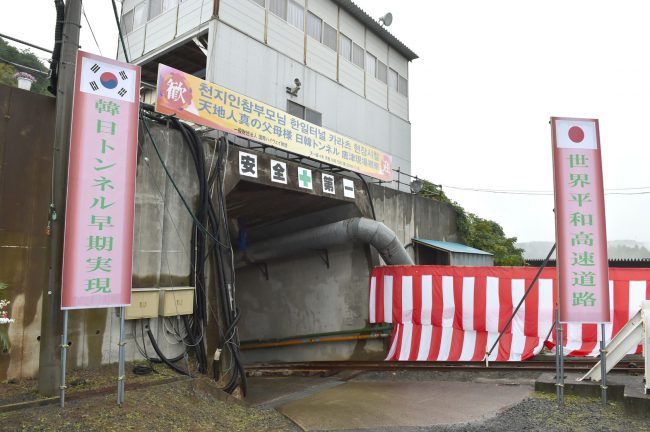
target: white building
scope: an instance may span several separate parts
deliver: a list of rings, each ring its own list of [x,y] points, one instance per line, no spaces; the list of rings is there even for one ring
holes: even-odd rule
[[[393,168],[411,172],[411,134],[408,103],[408,63],[418,56],[350,0],[123,0],[122,26],[130,62],[143,66],[143,81],[155,83],[158,63],[162,63],[244,94],[314,123],[377,148],[393,156]],[[293,86],[295,78],[301,81],[301,88],[295,97],[286,88]],[[118,58],[124,60],[124,53],[119,49]]]

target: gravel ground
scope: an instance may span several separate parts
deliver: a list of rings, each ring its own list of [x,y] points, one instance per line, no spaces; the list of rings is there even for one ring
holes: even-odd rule
[[[650,421],[646,419],[631,417],[626,414],[621,403],[615,402],[604,407],[599,399],[594,399],[571,396],[566,397],[564,407],[558,409],[555,394],[537,393],[532,397],[504,411],[497,416],[480,423],[474,424],[432,428],[431,432],[456,432],[465,431],[469,432],[488,431],[556,431],[560,432],[597,431],[650,431]]]
[[[60,410],[57,404],[0,414],[0,431],[127,431],[131,430],[170,431],[283,431],[292,432],[302,430],[276,410],[254,408],[226,396],[207,378],[199,378],[127,391],[125,407],[116,407],[114,393],[67,402],[65,410]],[[534,393],[531,397],[485,420],[473,423],[429,427],[373,429],[372,432],[464,432],[577,431],[619,431],[650,432],[650,420],[628,416],[621,403],[613,402],[604,408],[599,400],[567,395],[564,408],[557,408],[554,394]],[[476,374],[412,372],[379,372],[365,373],[352,379],[353,381],[378,380],[445,380],[497,382],[506,385],[530,385],[533,375],[528,373],[514,374],[483,374],[478,378]],[[79,391],[115,383],[112,369],[92,372],[78,371],[69,382],[77,381]],[[32,382],[0,385],[6,399],[25,400],[25,394],[36,397]],[[165,374],[161,376],[133,377],[128,381],[159,379],[169,377]],[[71,388],[70,394],[78,389]]]
[[[480,422],[442,426],[415,428],[390,428],[380,429],[372,432],[524,432],[612,432],[616,431],[627,432],[639,432],[650,431],[650,420],[628,416],[624,411],[622,404],[615,402],[603,407],[600,400],[566,395],[564,408],[558,408],[554,394],[536,393],[531,397],[505,410],[493,417]]]
[[[215,383],[205,377],[192,380],[186,380],[126,392],[126,400],[123,407],[117,407],[115,394],[91,397],[80,400],[69,401],[63,411],[56,404],[0,414],[0,431],[81,431],[85,432],[124,431],[229,431],[238,432],[261,431],[299,431],[300,429],[275,410],[251,408],[232,400],[224,401],[224,394],[216,389]]]
[[[625,413],[622,402],[610,402],[607,407],[603,406],[600,399],[596,399],[566,395],[564,407],[558,408],[555,394],[542,393],[536,392],[529,398],[499,413],[495,416],[479,422],[419,428],[385,428],[373,432],[516,432],[524,431],[539,432],[621,431],[650,432],[650,419],[632,417]],[[363,374],[353,380],[385,380],[408,381],[441,380],[487,382],[493,382],[505,385],[531,385],[539,375],[539,372],[521,371],[496,372],[488,371],[477,374],[473,372],[396,371],[392,372],[371,372]]]

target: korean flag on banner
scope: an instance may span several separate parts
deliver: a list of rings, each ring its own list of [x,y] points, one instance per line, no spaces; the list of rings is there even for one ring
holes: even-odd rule
[[[83,57],[82,62],[80,84],[80,89],[82,92],[99,95],[119,100],[122,100],[133,103],[136,97],[137,91],[135,87],[136,73],[134,70],[126,69],[96,60]]]
[[[597,137],[596,124],[594,121],[584,120],[557,119],[555,123],[556,129],[557,148],[587,149],[593,150],[597,149]]]

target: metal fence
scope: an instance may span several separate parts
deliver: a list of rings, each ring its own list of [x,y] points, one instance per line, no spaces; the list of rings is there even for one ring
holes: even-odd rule
[[[293,153],[265,144],[247,138],[225,134],[229,143],[237,147],[275,155],[291,161],[311,166],[320,170],[333,173],[342,173],[355,176],[360,174],[333,165],[315,160],[305,156]],[[415,175],[415,176],[398,168],[393,170],[394,173],[392,181],[382,181],[363,175],[369,183],[372,183],[393,188],[403,192],[418,193],[424,186],[426,181],[438,189],[442,191],[442,186],[427,181]],[[203,130],[204,136],[215,137],[221,136],[225,133],[207,128]]]

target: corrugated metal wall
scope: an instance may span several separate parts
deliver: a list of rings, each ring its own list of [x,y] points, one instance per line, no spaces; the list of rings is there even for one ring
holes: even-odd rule
[[[126,35],[126,44],[132,61],[138,62],[142,57],[153,56],[158,50],[167,49],[190,38],[209,27],[210,52],[208,57],[206,79],[237,91],[286,111],[288,97],[285,90],[297,77],[303,84],[300,94],[291,100],[323,114],[323,126],[371,145],[393,156],[393,167],[409,173],[411,169],[411,136],[407,98],[317,40],[305,35],[305,30],[295,27],[252,0],[219,0],[219,21],[212,20],[213,0],[186,0]],[[305,8],[304,12],[305,22],[310,11],[405,78],[408,77],[408,61],[380,38],[330,0],[294,0]],[[119,49],[118,58],[123,58],[123,52]]]
[[[230,26],[220,22],[216,27],[216,37],[211,37],[215,42],[210,48],[210,55],[207,80],[214,82],[242,93],[286,111],[287,99],[322,113],[323,126],[368,144],[393,155],[393,167],[400,167],[403,171],[410,172],[410,150],[411,134],[410,123],[375,104],[311,68],[277,50],[267,47]],[[286,86],[292,85],[295,78],[299,78],[303,85],[297,97],[289,97],[286,92]],[[279,25],[292,27],[280,20]],[[372,79],[383,85],[379,80]]]
[[[185,0],[149,21],[144,25],[134,29],[124,37],[130,61],[137,62],[140,58],[169,43],[174,39],[183,37],[193,33],[199,34],[199,28],[204,29],[206,24],[213,16],[214,0]],[[117,58],[124,61],[124,54],[122,49],[118,49]]]
[[[489,255],[474,254],[456,253],[451,253],[451,261],[450,265],[455,266],[494,266],[494,260],[493,256]]]

